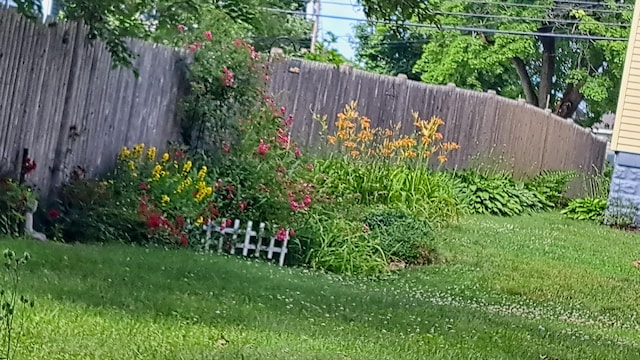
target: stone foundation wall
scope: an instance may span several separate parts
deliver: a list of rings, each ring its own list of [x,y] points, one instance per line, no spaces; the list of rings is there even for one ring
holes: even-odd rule
[[[633,154],[620,152],[616,154],[614,162],[614,171],[612,177],[607,210],[605,218],[605,222],[612,224],[615,223],[634,223],[640,226],[640,154]]]

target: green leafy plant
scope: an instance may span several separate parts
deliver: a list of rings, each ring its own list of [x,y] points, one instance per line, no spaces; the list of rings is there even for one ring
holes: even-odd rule
[[[19,345],[25,321],[25,315],[23,311],[34,307],[34,301],[18,293],[20,281],[20,268],[28,262],[30,258],[29,253],[24,253],[22,257],[16,256],[15,252],[7,248],[3,253],[4,265],[6,270],[4,283],[0,291],[0,330],[2,334],[2,350],[0,359],[12,359]]]
[[[601,222],[604,220],[605,212],[607,208],[607,200],[602,198],[592,197],[585,197],[587,198],[582,198],[571,200],[567,206],[560,212],[571,219],[580,220],[585,220]]]
[[[4,234],[16,236],[22,233],[22,228],[25,219],[24,217],[29,205],[37,200],[38,194],[29,186],[20,184],[8,178],[0,179],[0,234]]]
[[[388,260],[383,250],[379,239],[369,235],[368,230],[360,221],[353,220],[338,216],[335,212],[321,215],[312,215],[307,225],[307,233],[312,232],[313,244],[308,253],[307,262],[314,268],[322,269],[341,274],[372,276],[382,273],[387,269]]]
[[[562,205],[564,198],[564,194],[567,189],[569,183],[578,176],[578,173],[574,171],[567,171],[557,170],[555,171],[544,171],[531,179],[525,183],[527,189],[534,191],[543,196],[544,198],[555,206],[559,206]]]
[[[436,261],[437,255],[435,248],[433,247],[434,233],[430,224],[426,221],[415,217],[406,211],[398,209],[378,208],[372,210],[365,215],[364,219],[364,223],[370,231],[370,236],[380,241],[381,247],[390,260],[403,262],[409,265],[423,265],[430,264]]]
[[[461,197],[462,202],[471,213],[482,214],[489,214],[503,216],[512,216],[521,214],[528,211],[538,211],[547,209],[553,207],[553,203],[549,202],[545,197],[536,191],[528,189],[525,184],[516,182],[506,173],[499,173],[486,175],[478,173],[472,170],[466,170],[456,174],[456,176],[460,181],[458,190]]]

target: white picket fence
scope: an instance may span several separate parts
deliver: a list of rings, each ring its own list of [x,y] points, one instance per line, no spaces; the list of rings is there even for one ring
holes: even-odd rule
[[[217,236],[217,248],[218,253],[222,253],[225,240],[229,240],[231,244],[230,249],[230,254],[235,254],[237,249],[242,249],[242,256],[249,256],[260,257],[261,252],[265,252],[268,260],[273,259],[274,252],[279,254],[279,265],[283,267],[284,263],[289,239],[289,231],[287,231],[284,241],[280,241],[274,237],[267,238],[268,245],[262,244],[265,239],[265,224],[260,222],[258,231],[253,230],[253,222],[248,220],[246,228],[241,228],[240,220],[235,219],[233,227],[221,227],[211,222],[202,226],[206,233],[206,237],[204,240],[204,245],[205,251],[209,251]],[[222,224],[227,221],[223,218]],[[277,242],[281,245],[276,246]]]

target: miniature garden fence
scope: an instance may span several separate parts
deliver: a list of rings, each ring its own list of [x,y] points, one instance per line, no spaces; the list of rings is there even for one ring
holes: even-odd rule
[[[285,257],[288,250],[287,246],[290,238],[288,230],[282,242],[274,236],[270,237],[265,237],[265,223],[260,223],[257,231],[253,230],[253,222],[248,220],[246,228],[241,228],[240,221],[236,219],[232,227],[224,227],[216,225],[211,221],[204,225],[202,229],[206,231],[206,237],[204,240],[204,245],[205,251],[209,251],[217,236],[217,249],[218,253],[222,253],[225,241],[230,241],[230,253],[235,254],[237,249],[242,249],[242,256],[246,256],[260,257],[261,252],[265,252],[268,260],[273,259],[274,252],[279,254],[278,262],[280,266],[284,266]],[[268,239],[268,245],[264,245],[264,239]],[[277,241],[282,245],[276,246]],[[222,225],[226,222],[223,218]]]

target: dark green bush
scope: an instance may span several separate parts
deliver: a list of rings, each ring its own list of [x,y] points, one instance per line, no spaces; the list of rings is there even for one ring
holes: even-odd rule
[[[423,265],[433,263],[436,259],[436,252],[433,244],[435,236],[431,226],[427,221],[415,218],[405,211],[397,209],[380,209],[369,212],[364,219],[364,223],[371,232],[369,235],[379,240],[381,247],[389,259],[395,261],[401,261],[411,265]]]
[[[144,222],[137,212],[138,203],[135,193],[128,193],[120,191],[113,191],[106,183],[94,180],[76,180],[64,186],[59,193],[59,206],[62,211],[60,217],[54,220],[55,225],[51,231],[55,232],[52,237],[71,242],[94,242],[121,241],[141,243],[147,240]]]
[[[607,200],[603,198],[585,197],[587,198],[582,198],[571,200],[566,208],[561,211],[561,213],[572,219],[581,220],[585,220],[601,222],[603,221],[607,205]]]
[[[417,218],[408,211],[380,206],[372,208],[357,206],[351,206],[346,208],[322,210],[310,215],[306,223],[297,230],[295,240],[290,243],[288,257],[291,264],[307,263],[313,267],[337,273],[365,275],[375,275],[388,271],[390,262],[399,262],[409,265],[422,265],[434,263],[438,256],[433,246],[434,234],[432,228],[426,220]]]
[[[512,216],[521,214],[530,211],[538,211],[547,209],[553,207],[553,203],[549,202],[543,195],[526,187],[525,184],[516,182],[507,173],[489,174],[485,175],[470,170],[466,170],[455,174],[460,181],[458,185],[458,189],[460,200],[471,213],[480,214],[487,214],[503,216]]]
[[[530,190],[538,193],[555,206],[561,206],[566,204],[564,194],[567,189],[569,183],[578,176],[578,173],[574,171],[565,171],[560,170],[556,171],[544,171],[540,174],[534,177],[525,183],[525,187]]]
[[[21,185],[10,179],[4,178],[0,180],[0,234],[16,236],[22,233],[22,227],[24,223],[24,216],[27,209],[27,205],[31,202],[37,200],[37,195],[32,189],[25,185]]]

